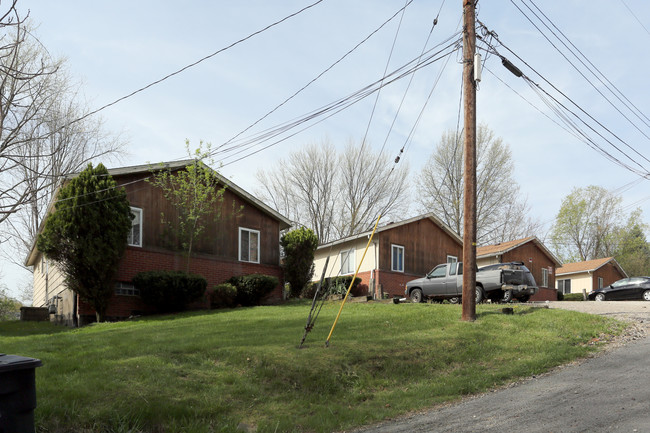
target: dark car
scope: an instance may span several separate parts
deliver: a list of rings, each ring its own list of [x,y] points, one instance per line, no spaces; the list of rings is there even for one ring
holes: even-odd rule
[[[619,280],[608,286],[591,291],[588,296],[589,300],[601,301],[608,300],[642,299],[650,302],[650,277],[633,277]]]

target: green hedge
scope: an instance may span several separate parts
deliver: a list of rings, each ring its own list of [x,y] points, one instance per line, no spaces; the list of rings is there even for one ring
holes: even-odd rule
[[[244,306],[248,306],[259,305],[262,299],[267,295],[272,292],[275,287],[280,283],[277,277],[259,274],[252,274],[248,275],[232,277],[226,282],[236,287],[237,291],[236,302]]]
[[[565,301],[582,301],[585,299],[584,298],[582,293],[571,293],[567,294],[564,294],[563,299]]]
[[[140,290],[140,295],[142,299],[146,304],[154,306],[159,312],[172,312],[183,311],[189,303],[196,301],[202,297],[207,287],[207,282],[205,278],[199,275],[190,274],[180,271],[151,271],[138,273],[132,281],[136,289]]]
[[[236,305],[237,292],[237,288],[233,285],[229,283],[223,283],[214,287],[214,289],[210,295],[210,304],[211,308],[230,308]]]

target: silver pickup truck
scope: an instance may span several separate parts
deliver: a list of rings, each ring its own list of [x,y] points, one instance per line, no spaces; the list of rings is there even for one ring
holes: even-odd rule
[[[527,301],[538,289],[531,273],[522,262],[512,262],[485,266],[478,269],[476,275],[476,302],[478,303],[488,298],[494,301],[508,302],[515,298],[523,302]],[[424,277],[410,281],[406,284],[405,296],[413,302],[421,302],[426,299],[439,300],[446,299],[453,303],[458,303],[462,294],[462,276],[463,268],[462,263],[445,263],[437,266]]]

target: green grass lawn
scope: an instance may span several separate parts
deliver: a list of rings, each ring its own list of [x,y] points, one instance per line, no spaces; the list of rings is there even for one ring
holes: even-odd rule
[[[596,338],[621,332],[622,324],[609,319],[574,312],[516,306],[514,315],[501,315],[499,306],[479,305],[477,322],[460,322],[461,307],[457,305],[367,303],[346,305],[327,349],[324,344],[340,304],[326,303],[303,348],[298,350],[310,304],[302,302],[276,306],[202,312],[145,318],[136,321],[93,325],[74,331],[44,323],[0,322],[0,352],[39,358],[44,365],[36,370],[38,407],[35,412],[38,432],[208,432],[235,431],[241,422],[260,432],[326,432],[348,429],[480,392],[522,377],[533,375],[597,350]]]

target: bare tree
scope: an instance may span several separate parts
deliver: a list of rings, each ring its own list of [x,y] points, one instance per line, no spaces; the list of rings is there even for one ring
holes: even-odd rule
[[[341,194],[339,201],[339,211],[335,227],[336,235],[340,238],[370,229],[379,215],[389,220],[395,217],[402,217],[407,212],[409,200],[407,179],[408,165],[404,163],[396,167],[387,154],[378,154],[371,151],[368,146],[358,145],[349,140],[340,159],[341,172],[339,181]]]
[[[387,155],[380,155],[373,152],[366,146],[355,145],[351,140],[340,155],[329,140],[319,143],[314,143],[290,155],[288,160],[280,161],[278,165],[266,171],[262,170],[257,173],[257,178],[262,187],[256,194],[280,212],[299,224],[312,229],[322,243],[368,229],[380,214],[389,219],[405,214],[408,204],[406,176],[408,168],[403,165],[396,169]]]
[[[481,124],[477,129],[477,243],[484,244],[497,243],[531,235],[539,227],[539,223],[529,216],[530,210],[526,199],[521,196],[520,189],[513,177],[514,167],[509,147],[501,138],[497,138],[485,124]],[[462,235],[464,213],[463,204],[463,193],[464,189],[463,174],[462,136],[452,129],[444,132],[442,138],[426,164],[417,180],[418,200],[422,209],[426,212],[432,212],[437,215],[458,234]]]
[[[88,112],[78,92],[79,85],[71,80],[64,68],[63,60],[51,58],[44,47],[30,35],[30,28],[27,21],[17,12],[15,0],[0,20],[0,29],[3,33],[4,44],[0,48],[0,223],[4,223],[0,230],[9,243],[3,247],[3,254],[16,263],[22,264],[22,259],[31,246],[52,195],[62,176],[79,171],[90,161],[101,157],[105,160],[119,156],[124,144],[120,137],[104,133],[101,119],[84,117]]]
[[[327,139],[320,143],[314,143],[307,146],[302,150],[292,153],[286,161],[280,161],[277,166],[268,171],[260,170],[257,174],[257,178],[263,189],[257,193],[280,213],[303,226],[311,228],[316,234],[321,242],[329,239],[333,229],[333,223],[338,194],[336,186],[336,170],[338,163],[336,151],[332,143]]]

